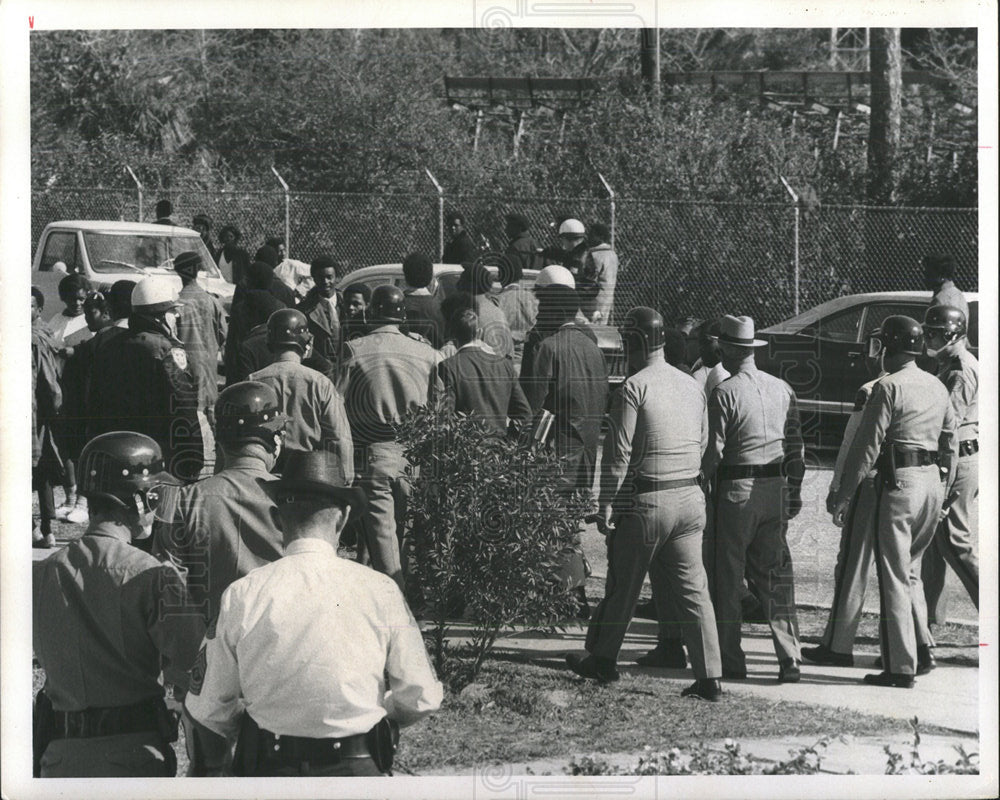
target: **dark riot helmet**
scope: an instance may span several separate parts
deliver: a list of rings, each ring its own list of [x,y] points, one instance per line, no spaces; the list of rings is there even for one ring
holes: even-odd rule
[[[116,431],[99,435],[90,440],[83,448],[77,466],[78,492],[88,498],[102,497],[127,508],[132,506],[132,498],[140,494],[144,496],[156,487],[164,484],[177,485],[182,483],[166,471],[161,448],[157,442],[144,434],[128,431]]]
[[[663,347],[665,342],[665,328],[663,316],[653,308],[642,306],[629,309],[619,328],[625,350],[631,350],[642,348],[647,354],[656,348]]]
[[[305,354],[312,339],[308,326],[308,320],[302,312],[295,309],[285,308],[273,312],[268,319],[266,344],[272,352],[292,347],[298,350],[300,356]]]
[[[372,293],[370,318],[376,323],[395,323],[402,322],[406,320],[404,294],[399,287],[389,284],[377,286]]]
[[[926,313],[922,327],[926,336],[932,331],[943,331],[950,340],[955,340],[967,334],[967,321],[965,313],[959,308],[945,305],[930,307]]]
[[[911,317],[900,315],[893,315],[884,319],[880,328],[872,332],[869,342],[869,357],[876,357],[883,348],[886,355],[891,356],[901,354],[922,355],[924,344],[923,330],[920,323]]]
[[[264,383],[256,381],[244,381],[229,386],[220,393],[215,408],[217,440],[225,444],[234,444],[248,442],[258,442],[269,448],[274,448],[274,436],[284,430],[289,418],[281,412],[278,397],[274,389]]]

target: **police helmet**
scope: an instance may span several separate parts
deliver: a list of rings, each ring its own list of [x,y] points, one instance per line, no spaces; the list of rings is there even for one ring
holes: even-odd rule
[[[132,290],[131,297],[131,306],[133,311],[149,314],[155,314],[177,308],[183,305],[178,299],[177,293],[169,282],[157,277],[148,277],[139,281]]]
[[[268,319],[267,328],[266,344],[271,351],[275,351],[290,348],[296,348],[301,356],[305,354],[312,339],[308,326],[308,321],[305,315],[299,310],[287,308],[282,308],[272,313]]]
[[[535,290],[553,286],[563,286],[571,289],[575,289],[575,280],[571,272],[566,267],[559,265],[549,265],[540,270],[536,277],[534,285]]]
[[[277,394],[270,386],[258,381],[245,381],[228,386],[219,394],[215,409],[216,423],[216,438],[223,443],[257,442],[269,447],[274,447],[274,435],[282,431],[289,418],[281,412]]]
[[[640,306],[629,309],[619,328],[623,343],[626,349],[644,349],[647,353],[659,347],[665,346],[665,327],[662,315],[650,307]]]
[[[587,234],[584,224],[580,221],[574,218],[570,218],[563,221],[559,226],[558,233],[560,237],[583,237]]]
[[[924,335],[929,335],[931,331],[944,331],[946,338],[952,340],[960,338],[967,334],[967,322],[965,313],[959,308],[945,305],[930,307],[925,315],[923,326]]]
[[[924,340],[922,327],[915,319],[901,315],[894,315],[885,318],[880,328],[873,332],[873,340],[880,342],[884,348],[887,355],[907,354],[920,356],[923,352]]]
[[[404,294],[399,287],[389,284],[376,286],[372,293],[371,306],[371,318],[376,322],[402,322],[406,319]]]
[[[182,483],[166,471],[161,448],[152,438],[140,433],[128,431],[117,431],[103,434],[91,439],[84,447],[77,463],[77,487],[80,494],[88,498],[105,498],[127,508],[132,506],[131,498],[138,494],[145,494],[157,486],[165,484],[176,485]]]

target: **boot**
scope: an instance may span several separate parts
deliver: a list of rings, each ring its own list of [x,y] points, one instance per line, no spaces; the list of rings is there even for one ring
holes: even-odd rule
[[[914,684],[914,677],[910,675],[885,672],[875,674],[869,674],[864,677],[865,684],[885,687],[904,688],[912,688]]]
[[[584,656],[577,654],[566,655],[566,662],[573,672],[585,678],[593,679],[603,684],[619,680],[619,674],[613,661],[588,654]]]
[[[853,667],[854,663],[853,655],[838,653],[830,649],[825,645],[821,644],[814,647],[805,647],[801,648],[801,653],[804,658],[816,664],[840,667]]]

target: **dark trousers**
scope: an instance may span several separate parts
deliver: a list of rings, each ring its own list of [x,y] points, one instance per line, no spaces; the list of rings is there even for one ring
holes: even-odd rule
[[[251,775],[256,777],[382,777],[386,774],[379,771],[371,757],[349,758],[333,764],[315,764],[308,762],[299,762],[295,764],[287,764],[263,765]]]

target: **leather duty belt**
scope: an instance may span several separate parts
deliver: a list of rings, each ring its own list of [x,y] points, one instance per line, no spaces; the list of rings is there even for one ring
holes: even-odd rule
[[[719,465],[717,472],[718,480],[731,480],[755,478],[765,478],[782,477],[782,462],[774,462],[769,464],[739,465]]]

